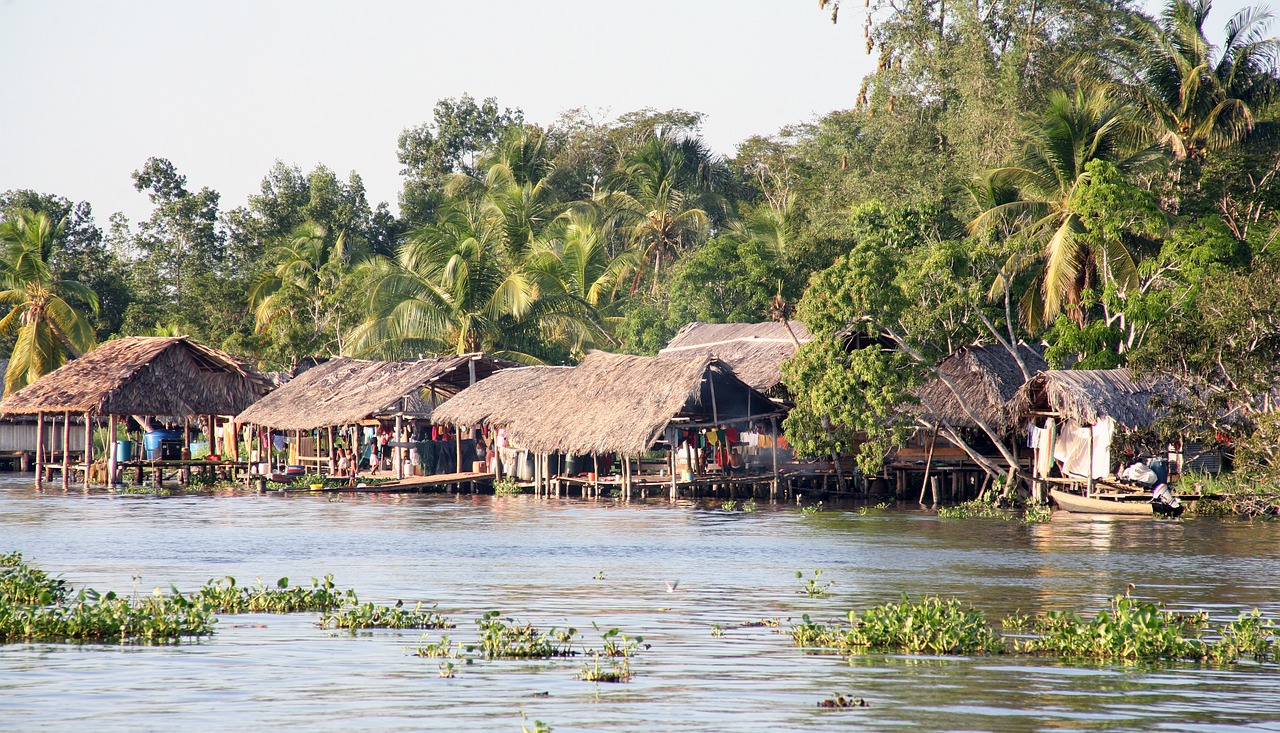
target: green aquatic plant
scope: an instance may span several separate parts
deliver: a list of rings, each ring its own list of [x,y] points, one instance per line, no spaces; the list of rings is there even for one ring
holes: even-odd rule
[[[813,515],[823,511],[823,501],[819,501],[814,504],[802,506],[801,508],[801,512],[806,515]]]
[[[1113,597],[1110,609],[1101,611],[1088,620],[1072,610],[1046,612],[1031,620],[1031,629],[1036,633],[1033,637],[1015,641],[1016,650],[1026,653],[1055,655],[1066,658],[1082,658],[1100,660],[1197,660],[1207,657],[1208,645],[1199,637],[1205,625],[1204,616],[1180,617],[1151,602],[1134,598],[1126,594]]]
[[[996,505],[995,503],[980,498],[961,503],[952,507],[939,507],[936,514],[942,518],[955,519],[978,518],[992,518],[1009,519],[1011,516],[1009,511]]]
[[[723,511],[730,512],[737,510],[737,501],[732,499],[722,501],[721,508]]]
[[[821,708],[836,709],[869,707],[869,705],[864,699],[855,697],[851,694],[847,695],[838,693],[830,696],[818,702],[817,706]]]
[[[598,656],[630,658],[636,656],[640,651],[649,649],[650,645],[645,643],[642,636],[630,636],[621,632],[619,628],[613,627],[601,633],[603,647],[597,652],[592,652]],[[599,626],[593,621],[592,626],[599,632]]]
[[[505,497],[518,495],[523,492],[514,478],[508,476],[494,482],[494,496]]]
[[[754,499],[750,499],[742,504],[742,510],[747,513],[752,513],[757,511],[757,504]]]
[[[889,603],[874,607],[860,614],[855,611],[848,612],[848,626],[838,625],[829,626],[813,622],[807,614],[791,631],[794,642],[800,646],[849,654],[870,651],[941,654],[970,654],[999,652],[1003,650],[1002,639],[987,625],[984,613],[955,599],[946,600],[927,596],[914,603],[904,595],[902,603]]]
[[[444,662],[439,665],[438,671],[438,675],[440,678],[453,679],[456,675],[456,669],[453,662]]]
[[[415,656],[427,658],[459,658],[463,656],[463,647],[460,643],[455,646],[451,646],[451,640],[449,634],[444,634],[438,642],[427,642],[418,647],[414,652]],[[424,643],[428,637],[424,636]]]
[[[193,596],[195,600],[209,605],[214,612],[226,614],[324,612],[339,608],[345,603],[355,603],[355,595],[353,590],[340,591],[336,588],[331,574],[321,579],[312,578],[310,587],[296,586],[290,587],[287,577],[280,578],[273,587],[264,585],[260,577],[256,586],[248,587],[238,586],[235,578],[229,576],[221,580],[211,580],[199,589]]]
[[[629,682],[633,676],[628,658],[610,659],[606,664],[602,664],[601,656],[595,656],[581,668],[577,676],[580,680],[598,683],[622,683]]]
[[[0,553],[0,604],[35,605],[40,606],[61,603],[67,599],[70,589],[66,581],[50,576],[47,572],[29,565],[23,559],[22,552]]]
[[[1051,517],[1052,509],[1046,504],[1028,504],[1021,519],[1023,523],[1027,524],[1048,522]]]
[[[210,635],[216,621],[207,607],[184,596],[174,588],[172,596],[165,596],[158,589],[151,596],[135,599],[120,597],[113,593],[101,595],[91,589],[85,589],[69,602],[46,606],[0,603],[0,643],[27,642],[45,642],[153,644],[178,643],[181,639]]]
[[[830,588],[835,585],[834,581],[829,581],[823,584],[820,580],[823,573],[822,569],[816,569],[813,574],[813,577],[806,579],[802,571],[796,571],[795,575],[797,579],[801,581],[801,593],[811,598],[826,596]]]
[[[392,606],[382,606],[367,602],[362,604],[354,603],[347,605],[336,611],[322,615],[319,624],[323,628],[348,629],[353,631],[361,629],[381,628],[388,629],[436,629],[453,628],[453,624],[445,617],[431,609],[424,610],[421,602],[417,603],[413,609],[405,609],[401,600]]]
[[[463,647],[469,653],[478,652],[486,659],[541,659],[573,656],[578,654],[571,648],[578,633],[574,628],[559,630],[553,627],[545,633],[528,624],[521,624],[503,616],[500,611],[490,611],[476,621],[480,634],[480,643]]]
[[[522,724],[521,725],[521,733],[552,733],[552,728],[549,724],[535,720],[533,729],[527,726],[527,719],[524,712],[521,711]]]

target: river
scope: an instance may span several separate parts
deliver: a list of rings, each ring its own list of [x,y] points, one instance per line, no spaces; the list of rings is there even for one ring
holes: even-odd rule
[[[573,625],[597,642],[592,623],[642,637],[652,647],[634,660],[631,683],[598,685],[574,679],[582,660],[479,661],[441,679],[438,661],[412,655],[423,633],[380,630],[356,635],[317,628],[317,614],[223,616],[212,638],[171,647],[30,645],[0,646],[0,731],[98,730],[520,731],[522,711],[557,731],[1068,731],[1193,731],[1280,730],[1280,673],[1273,665],[1212,669],[1189,665],[1063,665],[1050,660],[1005,656],[945,658],[871,654],[849,659],[803,654],[776,628],[740,626],[764,619],[833,618],[908,594],[954,595],[987,611],[989,618],[1068,607],[1098,609],[1133,582],[1137,595],[1223,618],[1253,607],[1280,617],[1280,522],[1079,518],[1060,513],[1039,526],[987,519],[945,520],[919,509],[802,511],[763,503],[755,513],[727,512],[711,505],[439,495],[327,496],[242,495],[159,497],[35,491],[28,482],[0,480],[0,551],[21,550],[29,561],[80,586],[144,593],[171,584],[188,591],[215,577],[302,581],[328,573],[370,602],[432,602],[458,625],[454,639],[473,637],[474,619],[491,609],[543,627]],[[825,597],[806,597],[794,573],[818,570],[833,585]],[[865,698],[870,707],[831,711],[816,704],[835,692]]]

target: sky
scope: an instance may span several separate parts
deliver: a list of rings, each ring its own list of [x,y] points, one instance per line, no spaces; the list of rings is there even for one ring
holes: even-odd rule
[[[90,202],[101,226],[118,209],[135,221],[150,214],[146,196],[133,190],[130,176],[149,156],[168,157],[193,187],[209,186],[222,193],[223,209],[244,204],[277,158],[307,170],[322,162],[343,177],[353,169],[363,177],[370,201],[395,203],[401,182],[395,153],[401,130],[430,121],[437,99],[468,94],[522,109],[530,122],[551,123],[566,109],[582,106],[607,117],[646,107],[706,112],[705,138],[718,153],[731,154],[740,140],[852,104],[861,78],[870,67],[856,19],[833,26],[814,2],[738,0],[648,0],[628,3],[597,0],[394,2],[68,2],[57,0],[0,0],[0,77],[6,80],[5,102],[0,109],[0,189],[29,188]]]
[[[104,229],[112,212],[122,211],[134,221],[148,217],[151,207],[144,194],[133,190],[130,174],[152,156],[169,158],[193,188],[208,186],[221,193],[223,209],[244,205],[277,159],[308,171],[322,163],[344,177],[353,170],[362,175],[371,204],[395,203],[401,184],[395,146],[401,130],[430,121],[436,100],[468,94],[522,109],[527,120],[547,125],[569,108],[584,107],[603,118],[646,107],[705,112],[704,137],[717,152],[730,156],[741,140],[852,105],[862,78],[875,64],[865,53],[858,2],[850,2],[834,27],[813,0],[490,0],[329,2],[317,0],[130,1],[0,0],[0,77],[5,80],[4,102],[0,104],[0,191],[25,187],[89,202]],[[1218,29],[1246,0],[1219,2],[1208,25]]]

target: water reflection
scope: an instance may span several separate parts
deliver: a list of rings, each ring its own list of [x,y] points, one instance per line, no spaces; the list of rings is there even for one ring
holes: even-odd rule
[[[332,572],[341,586],[357,587],[363,600],[435,602],[460,625],[453,637],[466,639],[478,614],[496,608],[540,625],[616,626],[651,643],[631,684],[598,687],[572,679],[580,661],[488,662],[460,668],[456,679],[438,679],[436,662],[409,655],[420,635],[385,631],[352,637],[319,630],[312,615],[226,617],[211,641],[172,648],[129,649],[43,645],[4,647],[0,658],[0,728],[20,730],[200,727],[211,731],[271,726],[303,729],[517,731],[519,709],[564,731],[949,730],[1223,730],[1280,720],[1280,682],[1274,670],[1063,666],[1044,660],[1001,658],[945,659],[876,655],[852,659],[800,654],[775,629],[740,625],[771,618],[830,617],[909,594],[959,595],[993,615],[1102,604],[1133,582],[1140,593],[1178,607],[1207,607],[1224,616],[1254,606],[1279,615],[1277,526],[1213,521],[1157,522],[1057,516],[1047,524],[943,520],[921,511],[803,513],[762,502],[757,513],[725,513],[709,505],[458,496],[283,496],[157,497],[38,492],[21,483],[0,484],[0,549],[15,549],[78,584],[126,590],[176,584],[187,589],[219,576],[303,579]],[[825,599],[802,596],[793,573],[820,568],[836,584]],[[866,710],[822,710],[815,703],[833,692],[851,693],[872,703]]]

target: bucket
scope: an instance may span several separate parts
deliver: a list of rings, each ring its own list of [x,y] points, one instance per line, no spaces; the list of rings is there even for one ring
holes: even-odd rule
[[[135,444],[133,440],[116,440],[116,459],[117,463],[125,463],[133,460],[133,456]]]

